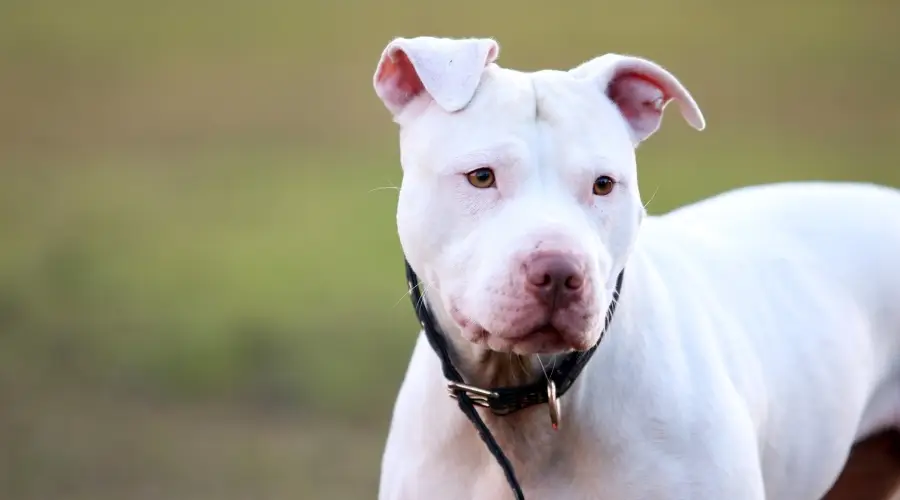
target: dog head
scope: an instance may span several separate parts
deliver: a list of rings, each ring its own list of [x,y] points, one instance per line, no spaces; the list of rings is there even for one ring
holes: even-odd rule
[[[666,104],[675,100],[688,123],[700,131],[705,120],[690,94],[673,75],[652,61],[615,54],[602,55],[568,71],[519,72],[496,65],[500,45],[490,39],[452,39],[421,37],[392,40],[384,50],[374,77],[375,90],[399,126],[403,178],[397,209],[398,232],[406,257],[423,282],[430,305],[468,341],[494,350],[527,354],[585,350],[597,341],[618,273],[624,268],[645,212],[638,189],[634,148],[658,129]]]

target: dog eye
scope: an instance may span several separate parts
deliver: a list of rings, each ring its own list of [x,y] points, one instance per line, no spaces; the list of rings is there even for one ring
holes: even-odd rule
[[[612,191],[615,185],[615,181],[611,177],[607,176],[601,176],[596,179],[593,185],[593,194],[597,196],[604,196],[609,195]]]
[[[494,186],[495,182],[495,176],[493,170],[489,168],[484,167],[472,171],[466,174],[468,182],[473,186],[480,189],[486,189]]]

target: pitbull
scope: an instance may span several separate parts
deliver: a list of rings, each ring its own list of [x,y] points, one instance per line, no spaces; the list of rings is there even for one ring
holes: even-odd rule
[[[560,427],[555,431],[548,422],[547,405],[537,405],[504,417],[477,410],[513,466],[526,497],[537,499],[817,500],[835,484],[855,443],[900,426],[900,190],[862,183],[783,183],[738,189],[659,216],[647,216],[639,191],[634,149],[659,128],[665,106],[674,100],[683,118],[697,131],[705,128],[704,116],[689,91],[664,67],[642,58],[608,53],[567,71],[520,72],[498,66],[499,45],[492,39],[396,38],[384,49],[374,77],[375,90],[399,127],[403,178],[397,208],[398,233],[407,261],[419,277],[423,298],[452,351],[454,364],[469,385],[506,388],[539,380],[565,354],[588,349],[598,343],[619,273],[625,270],[615,316],[590,362],[560,402]],[[397,398],[382,463],[379,496],[381,500],[512,499],[507,479],[453,399],[448,397],[440,360],[421,334]]]

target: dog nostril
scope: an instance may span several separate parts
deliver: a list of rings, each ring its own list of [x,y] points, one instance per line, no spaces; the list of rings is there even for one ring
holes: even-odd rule
[[[549,273],[545,273],[538,279],[533,281],[534,284],[539,287],[547,287],[553,285],[553,277]]]
[[[551,271],[542,272],[538,271],[529,274],[527,280],[530,285],[537,289],[549,289],[554,287],[561,283],[559,276],[553,275],[555,274]]]
[[[565,287],[571,290],[576,290],[582,287],[584,281],[582,277],[578,275],[570,275],[565,281]]]

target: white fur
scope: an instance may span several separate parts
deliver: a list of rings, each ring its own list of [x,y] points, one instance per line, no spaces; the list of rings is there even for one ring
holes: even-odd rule
[[[614,323],[579,380],[563,398],[562,429],[551,431],[545,405],[505,417],[482,414],[513,462],[528,499],[642,499],[817,500],[835,480],[854,442],[881,429],[900,425],[900,192],[864,184],[796,183],[743,188],[660,216],[645,216],[638,189],[634,146],[658,128],[665,103],[675,99],[687,121],[699,129],[705,125],[698,106],[677,79],[654,62],[617,55],[602,56],[573,70],[525,73],[498,67],[494,41],[402,39],[387,47],[374,83],[400,128],[403,179],[396,218],[405,255],[425,284],[426,297],[459,357],[459,366],[468,382],[485,386],[531,380],[564,349],[522,335],[537,325],[534,299],[523,288],[522,268],[537,252],[564,252],[584,262],[589,294],[555,317],[569,347],[590,346],[598,337],[617,273],[624,267],[627,274]],[[397,401],[382,466],[379,499],[493,499],[512,498],[499,467],[447,394],[438,359],[420,335]],[[417,61],[464,61],[457,65],[428,64],[428,83],[415,93],[396,92],[398,78],[415,83]],[[485,165],[495,169],[496,187],[477,190],[463,174]],[[592,195],[593,180],[606,174],[618,182],[609,196]],[[412,51],[406,68],[386,68],[397,54],[391,47]],[[432,96],[428,89],[455,89],[447,95]]]

